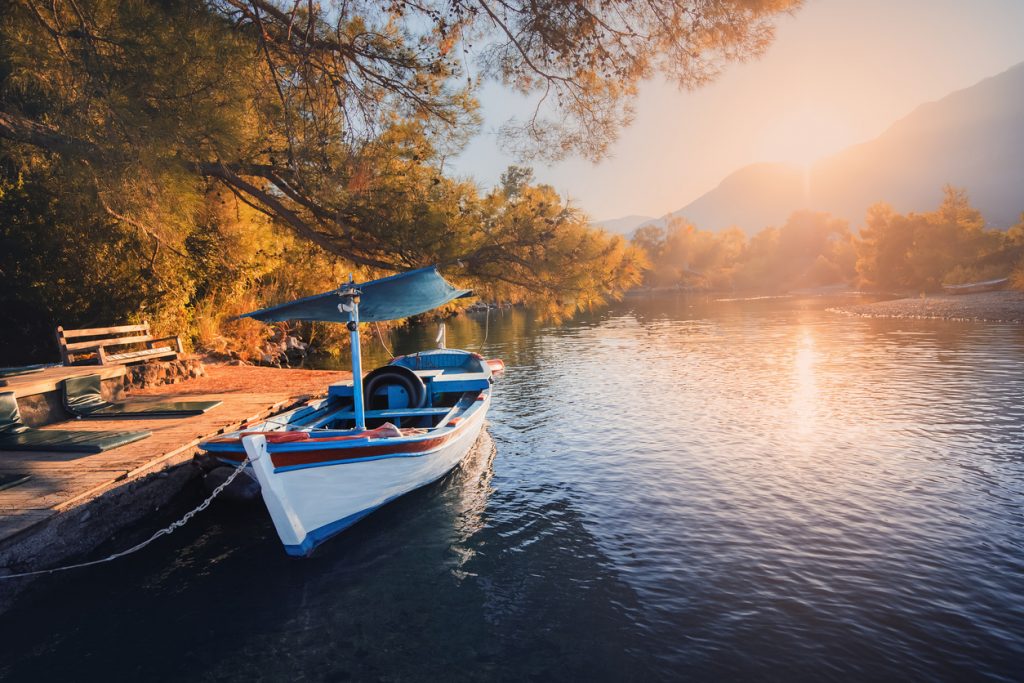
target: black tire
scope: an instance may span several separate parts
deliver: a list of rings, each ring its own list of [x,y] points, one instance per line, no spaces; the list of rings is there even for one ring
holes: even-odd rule
[[[403,388],[410,398],[409,408],[419,408],[423,406],[426,400],[425,386],[421,378],[413,371],[402,366],[388,365],[376,369],[368,374],[364,379],[363,395],[367,408],[373,410],[391,407],[386,405],[374,405],[375,400],[379,403],[381,399],[375,399],[375,394],[382,388],[393,385]]]

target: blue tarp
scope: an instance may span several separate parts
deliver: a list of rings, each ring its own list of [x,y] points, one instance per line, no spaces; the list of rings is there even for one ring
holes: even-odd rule
[[[359,319],[366,322],[394,320],[411,316],[436,308],[454,299],[470,295],[472,291],[457,289],[447,282],[437,271],[435,267],[429,267],[355,285],[361,292],[359,308]],[[274,322],[292,320],[347,322],[349,314],[339,311],[338,306],[341,301],[338,289],[245,314],[239,317],[250,317],[265,322]]]

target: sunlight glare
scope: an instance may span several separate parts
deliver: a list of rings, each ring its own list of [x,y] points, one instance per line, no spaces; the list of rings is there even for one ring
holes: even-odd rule
[[[794,427],[797,434],[805,435],[813,433],[817,413],[818,391],[815,368],[818,358],[813,334],[809,329],[805,329],[798,343],[794,357],[793,368],[795,383],[792,405],[794,416],[796,420]]]
[[[849,128],[841,122],[834,112],[828,112],[810,105],[802,105],[790,111],[776,120],[768,122],[765,131],[766,140],[778,160],[792,162],[808,167],[815,162],[853,142]]]

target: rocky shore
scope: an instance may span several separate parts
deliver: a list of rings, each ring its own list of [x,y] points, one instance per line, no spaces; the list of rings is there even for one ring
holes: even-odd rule
[[[832,309],[838,312],[859,316],[916,319],[943,319],[947,320],[1024,323],[1024,291],[995,291],[961,295],[939,294],[920,297],[891,300]]]

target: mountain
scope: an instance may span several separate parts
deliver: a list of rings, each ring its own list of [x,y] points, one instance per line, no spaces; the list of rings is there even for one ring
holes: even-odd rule
[[[593,223],[594,226],[602,228],[608,232],[617,234],[630,235],[637,228],[646,223],[657,220],[653,217],[640,215],[629,215],[623,217],[596,222]]]
[[[764,163],[747,166],[726,177],[719,186],[671,215],[684,217],[700,228],[717,231],[736,224],[751,234],[769,225],[781,225],[792,211],[804,208],[827,211],[857,226],[862,224],[869,205],[885,200],[900,212],[932,210],[940,204],[944,184],[967,188],[972,204],[981,210],[990,226],[1004,228],[1016,223],[1024,207],[1024,62],[1003,73],[919,107],[875,139],[849,148],[815,163],[807,172],[796,164]]]

